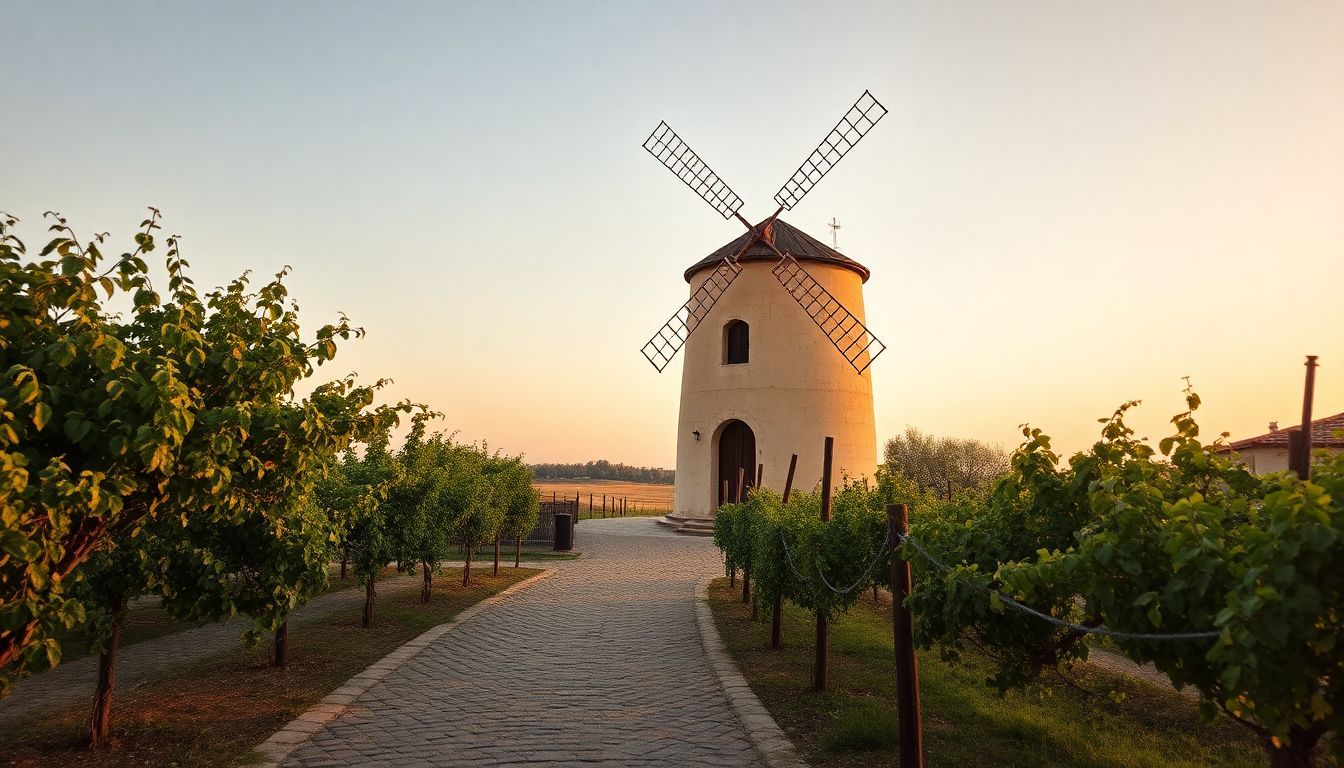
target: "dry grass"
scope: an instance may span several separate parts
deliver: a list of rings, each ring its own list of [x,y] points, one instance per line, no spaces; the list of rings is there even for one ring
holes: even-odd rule
[[[591,493],[596,514],[601,517],[601,499],[604,494],[608,496],[609,512],[612,504],[611,499],[627,498],[627,514],[664,514],[672,510],[674,499],[674,486],[669,484],[656,484],[601,480],[574,481],[560,480],[536,480],[534,485],[548,501],[553,493],[560,497],[573,498],[576,494],[580,496],[582,516],[587,516],[589,497]]]
[[[138,766],[226,766],[247,760],[254,747],[350,677],[430,627],[441,624],[470,605],[538,572],[527,568],[502,568],[500,577],[491,577],[489,568],[473,569],[473,583],[467,590],[460,587],[460,569],[448,569],[436,578],[432,603],[419,604],[419,581],[411,580],[379,593],[373,629],[360,628],[358,607],[336,613],[290,633],[290,665],[283,671],[269,667],[266,648],[236,648],[167,674],[138,689],[116,691],[114,700],[111,749],[94,754],[83,747],[90,706],[81,705],[27,718],[0,732],[0,763],[26,767],[87,766],[102,768]]]

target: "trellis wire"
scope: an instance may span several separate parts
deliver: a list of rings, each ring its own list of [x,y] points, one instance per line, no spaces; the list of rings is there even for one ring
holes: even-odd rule
[[[863,575],[852,585],[844,590],[838,589],[831,585],[819,568],[814,566],[818,576],[824,585],[836,595],[845,595],[866,584],[871,576],[873,570],[887,553],[887,543],[884,539],[874,560],[866,569]],[[811,584],[810,580],[801,574],[794,563],[786,540],[781,530],[780,537],[786,557],[786,561],[797,578],[805,584]]]
[[[997,595],[1003,604],[1051,624],[1079,633],[1107,637],[1120,640],[1143,641],[1177,640],[1184,641],[1216,639],[1222,636],[1222,630],[1184,633],[1144,633],[1124,632],[1101,627],[1090,627],[1066,621],[1037,610],[1006,595],[1000,591],[967,581],[954,573],[951,568],[929,552],[917,541],[908,535],[897,535],[899,544],[909,543],[927,562],[944,572],[951,574],[957,582],[987,594]],[[885,537],[877,556],[867,568],[859,580],[849,587],[842,590],[831,585],[819,568],[814,568],[821,581],[829,590],[838,595],[848,594],[866,584],[871,576],[873,570],[887,553],[887,541]],[[786,538],[781,530],[780,538],[787,564],[799,581],[805,584],[812,584],[811,580],[802,574],[793,560]]]
[[[897,537],[900,544],[908,543],[931,564],[942,571],[951,574],[954,579],[960,583],[986,593],[996,595],[1005,604],[1026,614],[1060,627],[1084,634],[1103,636],[1121,640],[1146,641],[1175,640],[1197,640],[1216,639],[1222,636],[1223,631],[1212,631],[1177,633],[1141,633],[1123,632],[1100,627],[1089,627],[1065,621],[1030,607],[996,590],[969,582],[952,572],[952,568],[941,562],[908,534],[903,536],[898,534]]]

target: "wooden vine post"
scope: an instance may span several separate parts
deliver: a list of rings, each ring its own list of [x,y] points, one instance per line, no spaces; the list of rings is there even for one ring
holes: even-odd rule
[[[814,690],[820,692],[825,690],[827,685],[828,651],[829,639],[828,624],[824,609],[818,608],[816,618],[815,663],[813,676]],[[831,518],[831,484],[834,438],[829,436],[825,438],[824,450],[821,505],[820,515],[823,523],[828,523]]]
[[[771,648],[777,650],[782,648],[782,624],[783,594],[782,590],[777,590],[773,598],[771,625]],[[790,496],[798,458],[797,454],[792,454],[788,471],[782,499],[782,504],[787,505]]]
[[[750,603],[752,606],[752,618],[754,622],[758,617],[758,609],[756,604],[751,598],[750,573],[750,567],[748,563],[746,574],[745,572],[744,577],[742,598],[744,603]],[[761,486],[763,477],[763,463],[759,463],[757,469],[755,486],[758,490]]]
[[[725,479],[722,482],[722,504],[728,503],[729,499],[729,481]],[[734,567],[729,570],[730,588],[734,587],[736,583],[736,567]]]
[[[1308,355],[1305,362],[1306,370],[1304,386],[1302,425],[1296,432],[1290,434],[1289,467],[1301,480],[1310,479],[1312,443],[1312,422],[1315,370],[1318,365],[1316,355]]]
[[[750,562],[742,563],[742,587],[743,603],[748,602],[749,598],[750,582]],[[738,467],[737,484],[735,491],[735,502],[739,504],[743,501],[744,491],[744,483],[746,478],[744,467]],[[740,524],[741,518],[738,519]]]
[[[908,507],[904,504],[887,504],[889,547],[892,553],[890,560],[890,583],[893,599],[893,635],[896,666],[899,740],[899,768],[924,768],[917,660],[913,642],[913,624],[911,612],[905,603],[913,588],[910,563],[898,555],[897,550],[908,532]]]

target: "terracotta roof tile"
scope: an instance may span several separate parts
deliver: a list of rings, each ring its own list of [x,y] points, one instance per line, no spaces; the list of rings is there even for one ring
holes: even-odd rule
[[[1312,447],[1344,447],[1344,438],[1335,433],[1344,430],[1344,412],[1332,416],[1312,421]],[[1228,448],[1234,450],[1241,450],[1254,447],[1288,447],[1290,433],[1300,428],[1294,426],[1277,430],[1260,436],[1244,439],[1231,443]]]
[[[780,219],[776,218],[773,222],[766,220],[757,225],[758,229],[764,225],[764,235],[779,250],[790,254],[800,261],[814,261],[833,264],[855,271],[866,282],[871,274],[866,267],[842,254]],[[719,248],[686,270],[685,278],[689,283],[694,273],[712,265],[742,248],[752,235],[749,231]],[[740,261],[757,260],[767,260],[774,261],[778,259],[768,245],[757,238],[741,257]]]

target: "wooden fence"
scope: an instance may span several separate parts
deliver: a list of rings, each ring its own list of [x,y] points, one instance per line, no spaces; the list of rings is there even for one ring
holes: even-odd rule
[[[579,498],[573,499],[554,499],[542,501],[537,523],[532,531],[524,540],[524,544],[553,544],[555,540],[555,516],[558,512],[573,515],[576,521],[579,513]]]

